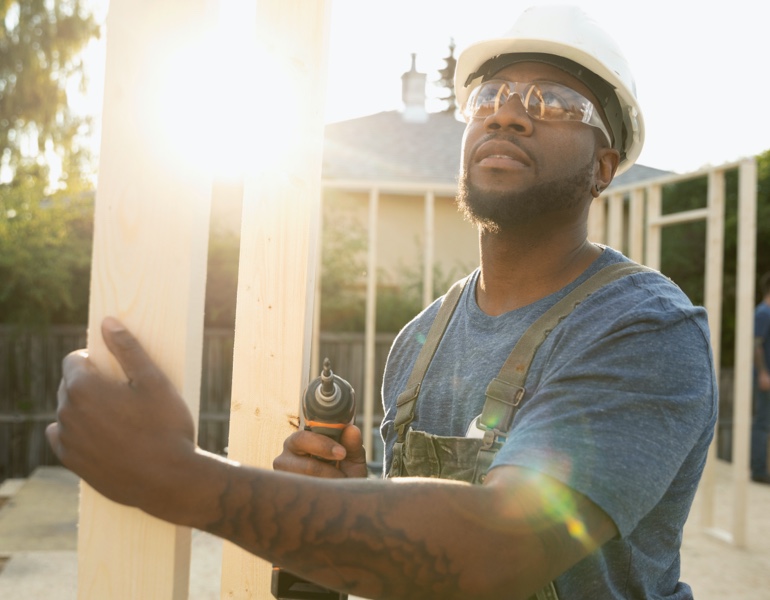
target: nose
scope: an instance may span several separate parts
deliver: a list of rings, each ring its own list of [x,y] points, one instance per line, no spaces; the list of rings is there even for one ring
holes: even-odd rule
[[[505,103],[501,105],[497,111],[486,118],[484,124],[485,128],[491,130],[510,129],[521,135],[531,135],[533,128],[533,121],[527,113],[521,97],[517,92],[509,96]]]

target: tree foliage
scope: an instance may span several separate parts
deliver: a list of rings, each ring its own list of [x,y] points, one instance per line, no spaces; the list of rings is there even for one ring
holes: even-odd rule
[[[456,109],[456,98],[454,88],[454,78],[457,60],[454,56],[455,44],[451,39],[449,47],[450,52],[448,56],[444,58],[445,66],[439,70],[439,78],[436,84],[446,91],[446,95],[441,97],[441,100],[445,102],[446,106],[442,112],[453,113]]]
[[[324,222],[321,291],[321,331],[364,332],[366,318],[367,244],[366,231],[337,214],[332,217],[327,211]],[[403,266],[393,273],[378,270],[377,278],[378,284],[376,302],[376,331],[396,333],[422,310],[423,273],[421,260],[416,260],[413,266]],[[439,265],[435,265],[433,276],[433,297],[437,297],[445,292],[454,280],[466,273],[469,268],[465,265],[458,265],[447,273]]]
[[[73,113],[67,100],[73,83],[78,83],[85,92],[86,81],[81,53],[89,41],[100,33],[93,15],[86,10],[83,0],[0,0],[0,133],[1,163],[13,173],[26,170],[47,175],[44,154],[47,149],[54,151],[61,157],[65,178],[78,178],[87,167],[88,151],[77,141],[88,132],[88,119]]]
[[[205,305],[205,326],[234,328],[237,290],[240,243],[240,239],[237,234],[226,229],[212,228],[209,243]]]
[[[8,185],[0,186],[0,322],[40,326],[51,324],[82,324],[87,322],[91,253],[93,234],[93,193],[44,195],[43,180],[34,174],[29,174]]]

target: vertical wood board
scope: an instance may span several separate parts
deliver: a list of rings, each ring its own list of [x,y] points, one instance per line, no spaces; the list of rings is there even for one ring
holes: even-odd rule
[[[261,117],[286,123],[285,132],[255,140],[255,144],[269,151],[275,143],[286,142],[290,126],[299,134],[271,165],[259,158],[245,177],[234,358],[229,447],[229,457],[243,463],[270,469],[285,439],[297,426],[300,395],[308,381],[315,261],[311,254],[317,247],[320,202],[324,104],[330,3],[299,0],[260,0],[257,4],[257,40],[268,58],[275,60],[285,81],[279,85],[269,79],[259,82],[273,100],[270,113]],[[221,598],[270,598],[271,565],[230,544],[224,544]],[[253,77],[265,77],[255,68]],[[301,99],[295,106],[285,101]]]
[[[649,187],[647,191],[647,219],[646,232],[645,265],[651,268],[659,270],[661,259],[661,242],[662,238],[660,225],[657,222],[662,213],[662,189],[660,185],[656,184]]]
[[[594,199],[590,207],[588,216],[587,231],[588,239],[595,243],[602,244],[606,243],[606,207],[607,197],[603,195]]]
[[[713,170],[708,173],[708,194],[707,203],[709,212],[707,219],[705,258],[704,306],[708,313],[708,317],[714,365],[719,379],[721,360],[722,288],[723,284],[725,191],[725,180],[724,171]],[[718,441],[716,431],[708,453],[708,459],[704,469],[700,485],[701,495],[701,526],[706,529],[712,529],[715,525],[715,499],[717,447]]]
[[[644,242],[644,203],[645,201],[643,189],[636,189],[631,192],[629,202],[629,237],[628,241],[629,249],[628,257],[639,263],[643,262]]]
[[[752,400],[752,375],[750,366],[753,362],[756,254],[757,186],[757,166],[754,158],[741,162],[739,169],[738,242],[737,265],[736,300],[735,365],[744,365],[746,368],[735,368],[732,458],[733,466],[733,541],[737,547],[746,547],[748,524],[746,510],[748,498],[749,465]]]
[[[365,346],[364,353],[365,359],[363,399],[363,443],[366,448],[372,448],[373,436],[373,410],[375,393],[375,348],[377,297],[377,261],[379,204],[380,192],[378,188],[371,188],[369,196],[368,219],[367,259],[367,276],[365,318]]]
[[[433,190],[429,190],[425,193],[424,200],[424,226],[423,288],[422,304],[423,308],[428,306],[434,301],[434,278],[435,256],[435,194]]]
[[[624,252],[624,196],[617,194],[611,194],[608,200],[607,233],[606,237],[608,246],[614,248],[620,252]]]
[[[205,171],[187,164],[173,154],[173,140],[161,136],[163,92],[169,74],[163,70],[165,62],[181,45],[194,43],[202,35],[205,12],[203,0],[112,0],[107,19],[107,50],[101,154],[96,202],[88,344],[90,357],[100,370],[122,380],[126,378],[104,345],[99,325],[107,314],[120,318],[135,334],[180,391],[197,419],[202,342],[203,310],[211,182]],[[140,511],[114,504],[82,483],[80,503],[78,579],[79,599],[186,599],[189,571],[190,531],[157,520]]]

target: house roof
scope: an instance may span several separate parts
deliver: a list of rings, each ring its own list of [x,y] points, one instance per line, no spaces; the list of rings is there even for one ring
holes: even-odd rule
[[[454,184],[457,180],[460,157],[460,147],[465,124],[457,120],[452,113],[426,113],[423,122],[409,122],[401,111],[389,111],[354,119],[328,124],[325,129],[323,164],[323,178],[328,180],[384,181]],[[667,171],[636,164],[613,181],[612,188],[666,175]]]
[[[455,183],[458,178],[460,143],[465,125],[449,113],[427,113],[424,122],[408,122],[400,111],[388,111],[360,118],[328,124],[325,129],[323,165],[323,175],[324,179],[416,182]]]
[[[673,172],[659,169],[638,164],[633,164],[629,170],[614,178],[612,183],[609,188],[625,186],[641,182],[647,180],[661,177],[669,175]]]

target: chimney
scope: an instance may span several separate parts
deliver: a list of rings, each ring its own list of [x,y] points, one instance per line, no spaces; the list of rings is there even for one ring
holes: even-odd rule
[[[426,74],[417,72],[416,67],[416,53],[411,53],[411,69],[402,75],[402,99],[404,103],[403,119],[407,122],[418,123],[422,123],[428,121],[428,116],[426,108]]]

